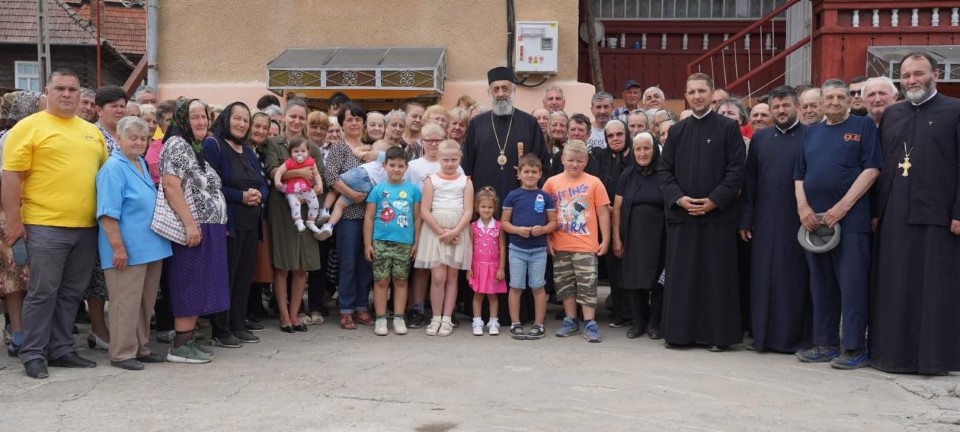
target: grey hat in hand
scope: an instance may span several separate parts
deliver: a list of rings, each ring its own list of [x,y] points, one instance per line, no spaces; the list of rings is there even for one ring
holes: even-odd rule
[[[800,244],[805,250],[815,253],[825,253],[835,248],[840,243],[841,228],[839,224],[835,224],[833,228],[828,228],[823,222],[824,213],[820,213],[816,215],[821,225],[816,229],[812,231],[808,231],[803,225],[800,226],[797,237]]]

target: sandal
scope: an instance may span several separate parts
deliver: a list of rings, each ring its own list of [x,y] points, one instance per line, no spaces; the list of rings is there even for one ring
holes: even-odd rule
[[[309,316],[305,314],[301,313],[298,317],[298,323],[302,325],[312,325],[313,323],[313,319]]]
[[[340,315],[339,324],[341,329],[352,330],[358,329],[351,315],[347,314]]]

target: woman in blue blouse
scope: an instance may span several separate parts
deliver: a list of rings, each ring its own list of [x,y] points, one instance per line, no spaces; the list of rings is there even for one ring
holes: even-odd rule
[[[151,132],[144,121],[136,117],[124,117],[117,126],[119,150],[112,153],[97,175],[97,214],[99,221],[99,252],[109,298],[109,329],[111,336],[109,355],[113,366],[130,370],[142,370],[145,363],[161,363],[165,357],[152,353],[147,346],[150,330],[149,323],[156,299],[163,259],[172,255],[170,242],[152,231],[149,224],[143,222],[152,220],[157,192],[142,155],[146,150]]]

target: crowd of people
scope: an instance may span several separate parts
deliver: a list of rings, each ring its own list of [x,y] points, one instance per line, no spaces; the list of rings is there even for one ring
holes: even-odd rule
[[[312,110],[303,99],[263,96],[254,109],[239,101],[219,108],[191,98],[159,101],[153,88],[141,88],[131,99],[116,85],[85,90],[72,70],[57,70],[49,77],[44,94],[18,91],[4,96],[0,109],[3,153],[0,282],[10,336],[7,353],[20,359],[29,378],[47,378],[49,367],[95,368],[96,363],[77,354],[73,333],[79,310],[89,314],[89,348],[108,350],[112,366],[136,371],[158,362],[208,363],[215,347],[236,348],[259,342],[267,293],[283,333],[305,332],[326,320],[326,306],[336,294],[338,326],[346,331],[369,325],[379,337],[423,327],[428,336],[450,336],[459,325],[456,311],[470,315],[472,335],[499,335],[503,317],[513,340],[543,339],[549,302],[562,305],[556,337],[581,335],[590,342],[601,342],[598,312],[608,310],[610,328],[626,328],[627,338],[663,339],[667,348],[704,347],[719,353],[752,337],[748,350],[789,353],[806,362],[828,362],[839,370],[871,366],[887,372],[941,374],[960,369],[960,352],[949,335],[960,326],[960,171],[960,101],[937,93],[938,65],[929,55],[914,52],[900,63],[901,89],[890,79],[827,80],[820,88],[779,86],[748,108],[699,72],[687,78],[684,95],[688,109],[674,116],[661,89],[626,81],[618,107],[612,94],[600,91],[591,98],[589,116],[568,109],[561,87],[547,88],[541,106],[528,113],[515,108],[516,78],[508,67],[488,71],[490,109],[465,96],[453,108],[409,102],[387,113],[369,112],[342,93],[332,95],[328,111]],[[150,329],[170,346],[165,355],[149,350]],[[197,329],[202,316],[211,322],[210,344],[200,344]],[[611,294],[602,303],[596,290],[599,279],[608,280]]]

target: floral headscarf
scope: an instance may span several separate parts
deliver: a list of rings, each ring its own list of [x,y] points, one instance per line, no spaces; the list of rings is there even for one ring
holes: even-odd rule
[[[195,101],[203,103],[198,99],[183,99],[178,104],[175,110],[167,133],[164,138],[164,143],[174,136],[179,136],[190,144],[193,148],[198,161],[202,169],[205,169],[205,161],[202,155],[202,142],[205,137],[195,137],[192,129],[190,125],[189,110],[190,105]]]
[[[0,102],[0,120],[13,124],[26,117],[35,113],[39,110],[39,101],[43,94],[35,91],[14,91],[3,96],[2,102]]]

